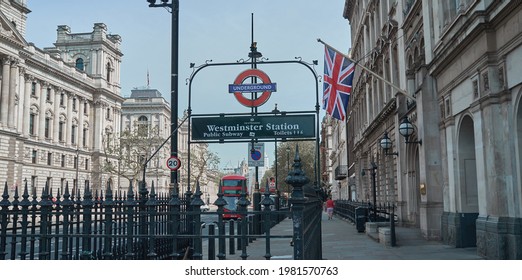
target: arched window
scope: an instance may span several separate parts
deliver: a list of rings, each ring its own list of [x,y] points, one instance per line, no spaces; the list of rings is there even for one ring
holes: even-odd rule
[[[148,132],[148,118],[145,116],[140,116],[138,119],[138,133],[141,135],[147,134]]]
[[[112,68],[110,63],[109,61],[106,65],[106,78],[107,82],[111,82],[111,74],[113,73],[111,73],[113,69]]]
[[[78,58],[77,60],[76,58],[76,62],[75,67],[79,70],[84,71],[84,60],[82,58]]]

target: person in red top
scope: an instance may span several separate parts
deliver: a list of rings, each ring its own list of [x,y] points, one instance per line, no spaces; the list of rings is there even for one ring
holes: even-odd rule
[[[333,212],[335,203],[334,202],[331,197],[328,197],[328,200],[326,202],[326,208],[328,216],[328,220],[331,220],[333,217]]]

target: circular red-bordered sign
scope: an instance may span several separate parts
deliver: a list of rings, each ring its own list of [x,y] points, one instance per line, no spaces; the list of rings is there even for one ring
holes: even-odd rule
[[[169,169],[173,171],[177,171],[181,166],[181,162],[179,158],[175,156],[171,156],[168,160],[167,158],[166,164]]]
[[[239,102],[241,104],[247,107],[257,107],[262,105],[270,98],[271,92],[269,91],[264,91],[260,96],[254,99],[250,99],[246,97],[240,92],[234,92],[234,95]],[[252,77],[256,77],[260,79],[263,84],[269,84],[271,83],[270,79],[267,74],[262,71],[258,69],[247,69],[239,74],[235,79],[234,84],[237,85],[242,84],[247,78]]]

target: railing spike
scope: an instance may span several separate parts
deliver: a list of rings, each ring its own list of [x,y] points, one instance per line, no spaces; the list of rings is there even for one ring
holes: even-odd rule
[[[8,191],[8,187],[7,182],[5,182],[4,189],[2,196],[2,200],[0,202],[0,206],[5,207],[7,207],[11,205],[11,204],[8,199],[9,197]]]

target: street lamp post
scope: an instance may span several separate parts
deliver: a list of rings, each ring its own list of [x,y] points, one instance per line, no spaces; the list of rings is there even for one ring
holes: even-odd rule
[[[255,186],[254,192],[252,196],[253,204],[253,211],[261,211],[261,195],[259,191],[259,166],[255,165]],[[262,58],[262,54],[257,49],[257,42],[254,42],[253,23],[253,13],[252,15],[252,34],[250,50],[248,56],[251,60],[251,65],[252,69],[257,69],[257,60]],[[254,233],[261,233],[261,223],[259,223],[259,216],[255,214],[254,219]],[[252,116],[257,116],[258,110],[257,106],[251,106],[251,112]],[[256,138],[252,138],[252,150],[254,150],[254,143],[258,141]],[[252,83],[257,83],[257,77],[253,76],[251,79]],[[252,92],[252,99],[257,98],[257,92]]]
[[[279,184],[278,175],[278,167],[279,169],[278,162],[278,154],[277,139],[276,137],[274,142],[275,144],[275,198],[274,196],[275,209],[278,210],[280,209],[279,202],[280,204],[279,197],[279,187],[278,182]],[[275,107],[272,111],[273,114],[277,116],[280,112],[277,107],[277,103],[276,102]]]
[[[390,218],[390,225],[391,245],[392,247],[396,245],[395,224],[395,212],[394,214],[395,206],[395,194],[393,182],[393,168],[394,167],[390,166],[391,179],[390,186],[392,197],[392,202]],[[390,138],[388,136],[387,132],[385,130],[383,137],[380,142],[381,147],[383,150],[385,155],[389,156],[392,155],[398,156],[398,152],[388,152],[392,147],[392,142]]]
[[[177,130],[178,124],[177,117],[178,119],[178,56],[179,44],[178,40],[179,36],[179,0],[172,0],[170,4],[168,0],[161,0],[162,3],[156,4],[157,0],[147,0],[149,7],[162,7],[171,9],[172,19],[172,25],[171,29],[172,34],[171,39],[172,40],[171,47],[171,130],[172,134],[171,141],[171,156],[177,156],[178,152],[178,138],[177,133],[173,133]],[[174,192],[178,193],[178,175],[177,171],[171,170],[171,186]]]

